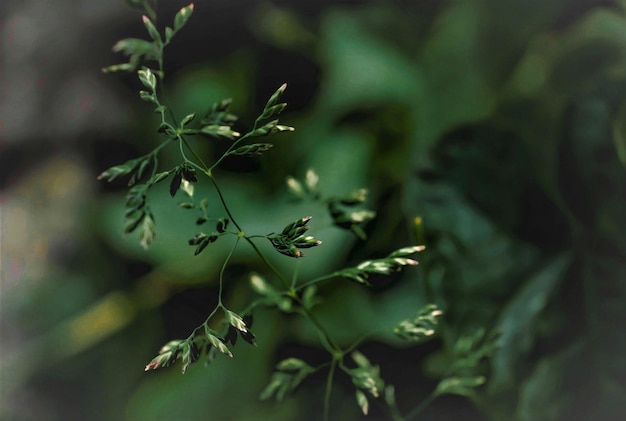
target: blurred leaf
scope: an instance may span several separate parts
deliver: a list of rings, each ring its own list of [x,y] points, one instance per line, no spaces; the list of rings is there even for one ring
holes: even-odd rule
[[[472,377],[453,377],[442,380],[438,385],[434,392],[435,397],[445,394],[455,394],[469,397],[473,397],[475,393],[475,388],[481,386],[486,382],[486,378],[482,376],[476,376]]]
[[[523,360],[530,350],[535,338],[536,332],[534,328],[538,319],[553,293],[562,281],[571,259],[568,254],[561,254],[544,264],[524,285],[504,310],[497,325],[497,329],[501,334],[498,341],[500,347],[495,353],[492,360],[493,374],[490,383],[491,390],[502,392],[511,388],[518,377],[517,372]]]
[[[364,415],[367,415],[369,411],[369,403],[367,397],[364,392],[360,389],[356,389],[355,391],[357,403]]]
[[[179,31],[186,24],[188,20],[191,16],[194,10],[194,3],[190,3],[189,5],[184,7],[179,10],[175,16],[174,20],[174,24],[173,28],[174,32]]]
[[[393,330],[396,335],[406,340],[418,342],[425,338],[433,336],[436,332],[439,317],[443,314],[441,310],[438,309],[436,305],[430,304],[422,308],[416,318],[411,320],[409,319],[401,321]]]
[[[386,258],[364,261],[355,267],[343,269],[336,272],[336,276],[347,278],[368,286],[372,285],[370,277],[374,275],[388,275],[396,271],[400,271],[405,266],[417,265],[418,261],[405,257],[423,250],[423,246],[416,246],[414,247],[406,247],[398,250],[392,253]]]
[[[265,400],[274,397],[280,402],[284,398],[286,394],[296,389],[305,378],[315,371],[312,367],[302,360],[295,358],[289,358],[278,363],[276,367],[277,371],[273,373],[272,377],[269,384],[265,388],[261,394],[260,399]]]
[[[528,377],[521,386],[520,395],[517,407],[517,418],[521,421],[529,421],[539,419],[550,421],[563,420],[563,410],[571,405],[571,398],[566,382],[565,373],[580,357],[581,344],[576,344],[563,351],[544,358],[537,363]]]
[[[613,137],[618,156],[622,164],[626,167],[626,103],[623,103],[619,110],[615,119],[613,123]]]

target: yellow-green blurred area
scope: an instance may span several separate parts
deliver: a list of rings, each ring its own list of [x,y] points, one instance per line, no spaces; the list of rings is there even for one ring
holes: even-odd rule
[[[626,2],[619,0],[484,0],[196,1],[193,17],[165,51],[165,97],[177,117],[204,111],[216,101],[232,97],[237,131],[249,130],[267,99],[285,81],[288,85],[281,122],[297,129],[271,138],[274,148],[260,158],[229,159],[214,173],[234,214],[249,235],[276,232],[295,219],[312,214],[311,234],[324,242],[295,263],[259,242],[274,264],[290,275],[297,268],[301,282],[416,243],[425,245],[417,266],[393,276],[388,286],[370,289],[339,278],[321,283],[316,314],[343,347],[376,330],[359,348],[395,388],[399,409],[407,416],[434,390],[450,364],[455,343],[481,329],[499,332],[497,351],[479,365],[488,382],[467,396],[440,396],[414,420],[626,420],[626,168]],[[150,152],[160,141],[158,116],[137,95],[142,87],[134,74],[100,74],[101,67],[124,61],[109,49],[119,38],[147,37],[139,14],[118,1],[9,1],[0,13],[3,69],[0,81],[1,265],[0,419],[13,421],[66,420],[322,420],[326,373],[314,374],[281,403],[258,399],[279,360],[294,356],[318,365],[330,358],[320,345],[318,334],[304,318],[265,307],[254,312],[257,347],[238,341],[233,359],[219,358],[206,368],[199,362],[181,375],[180,365],[144,373],[144,367],[168,340],[187,337],[217,303],[217,275],[233,243],[221,239],[196,257],[187,242],[198,230],[194,215],[178,206],[163,184],[149,193],[158,233],[150,250],[141,249],[137,234],[123,236],[125,182],[99,183],[95,177],[106,168]],[[302,178],[311,167],[319,174],[322,193],[341,196],[364,186],[378,218],[366,225],[367,242],[334,227],[324,205],[290,200],[284,177]],[[248,282],[250,272],[269,273],[250,248],[242,244],[225,271],[224,302],[237,311],[258,297]],[[402,342],[386,330],[432,301],[444,311],[441,334],[421,345]],[[351,379],[338,372],[330,400],[331,420],[391,419],[372,398],[371,414],[364,418],[357,406]],[[228,140],[192,140],[207,162],[213,162],[228,148]],[[160,1],[157,26],[162,29],[186,2]],[[195,196],[209,198],[209,210],[223,216],[210,182],[200,179]],[[159,156],[164,171],[180,162],[175,147]]]

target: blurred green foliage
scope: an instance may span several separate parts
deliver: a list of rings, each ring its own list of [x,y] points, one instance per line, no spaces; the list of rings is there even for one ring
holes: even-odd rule
[[[394,384],[399,408],[408,415],[438,386],[452,390],[463,382],[486,383],[464,398],[438,396],[418,419],[571,420],[619,419],[626,415],[621,401],[626,392],[625,334],[626,235],[626,5],[620,1],[529,0],[395,1],[330,2],[317,6],[296,2],[266,3],[232,15],[247,23],[251,41],[231,42],[229,52],[187,68],[177,55],[168,87],[175,110],[202,109],[228,96],[234,99],[233,108],[248,121],[279,80],[289,82],[286,101],[297,108],[283,118],[298,130],[285,136],[262,160],[234,161],[220,180],[243,225],[260,232],[289,220],[297,209],[321,222],[310,233],[325,242],[297,263],[277,255],[272,262],[285,269],[297,264],[301,279],[315,277],[421,240],[428,248],[420,255],[420,268],[373,292],[339,280],[323,286],[325,301],[319,305],[320,317],[340,343],[351,343],[361,334],[415,316],[425,303],[435,303],[444,311],[442,335],[425,345],[405,346],[390,334],[380,334],[361,348],[387,381]],[[206,369],[194,365],[183,377],[177,368],[143,374],[143,368],[163,342],[185,334],[202,321],[215,298],[216,278],[229,247],[211,249],[195,259],[186,242],[195,231],[161,185],[150,193],[159,234],[150,251],[141,250],[135,237],[122,237],[123,189],[100,196],[86,220],[85,263],[55,275],[63,280],[62,292],[45,290],[17,305],[20,322],[34,339],[8,370],[17,380],[10,388],[44,396],[45,417],[11,413],[11,419],[172,420],[319,419],[324,390],[324,376],[306,380],[295,395],[278,404],[258,400],[278,360],[293,355],[319,361],[316,333],[296,317],[282,318],[267,310],[256,315],[257,348],[238,347],[234,362],[220,359]],[[379,216],[367,226],[368,242],[335,230],[323,207],[305,203],[291,204],[284,185],[285,174],[301,178],[309,167],[320,175],[320,190],[340,196],[364,185],[371,190],[370,206]],[[231,306],[244,305],[253,295],[245,279],[254,256],[240,251],[228,273],[227,292]],[[347,377],[332,391],[331,418],[345,420],[361,418]],[[131,144],[149,151],[153,116],[147,111],[138,117]],[[208,37],[229,34],[226,28],[203,31],[201,4],[194,18],[197,38],[185,45],[191,52]],[[483,344],[487,330],[499,333],[496,350]],[[222,146],[197,145],[203,153],[216,155]],[[443,384],[438,381],[452,374],[460,381]],[[384,416],[373,407],[370,420]],[[197,185],[198,198],[209,187]]]

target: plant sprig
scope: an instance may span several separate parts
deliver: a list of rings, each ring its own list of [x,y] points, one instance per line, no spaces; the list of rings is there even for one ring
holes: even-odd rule
[[[149,190],[157,183],[170,178],[169,193],[173,198],[181,189],[186,197],[178,206],[199,211],[194,224],[206,227],[211,220],[215,229],[197,232],[188,242],[196,256],[223,237],[234,238],[233,244],[219,272],[218,302],[203,323],[196,327],[187,338],[168,341],[145,367],[146,371],[167,367],[181,360],[183,374],[193,364],[202,360],[208,365],[220,354],[233,358],[233,348],[239,338],[254,346],[257,339],[251,330],[253,310],[260,305],[271,306],[282,312],[301,314],[317,331],[322,345],[329,353],[330,361],[315,367],[302,360],[292,357],[279,361],[267,387],[261,393],[261,399],[275,398],[279,401],[298,388],[307,377],[320,370],[328,368],[323,418],[328,419],[332,387],[336,373],[341,372],[350,377],[355,387],[356,402],[363,414],[369,413],[369,399],[383,399],[395,420],[403,419],[396,405],[393,386],[386,384],[381,376],[381,370],[356,349],[367,336],[347,347],[341,347],[315,315],[315,308],[319,301],[317,284],[336,278],[345,278],[366,286],[376,285],[375,279],[417,264],[412,255],[423,250],[423,246],[404,247],[380,259],[367,260],[353,267],[345,268],[311,280],[299,282],[296,272],[290,282],[268,259],[255,243],[255,239],[261,238],[270,242],[276,252],[291,258],[301,258],[305,254],[300,250],[319,246],[323,242],[308,234],[310,216],[295,218],[280,231],[249,236],[239,223],[215,177],[219,165],[230,156],[248,156],[261,155],[271,150],[273,145],[270,141],[256,142],[256,138],[294,131],[293,127],[281,124],[278,118],[287,105],[281,99],[287,87],[284,83],[272,94],[249,130],[243,134],[233,128],[238,118],[229,112],[230,99],[215,102],[199,120],[195,112],[188,113],[179,122],[163,98],[164,62],[164,49],[187,23],[194,10],[193,2],[178,11],[171,26],[167,26],[161,34],[155,26],[156,16],[154,8],[145,0],[131,0],[132,4],[146,12],[141,18],[150,40],[125,38],[114,45],[113,50],[128,56],[128,62],[107,67],[104,72],[135,71],[143,89],[138,93],[141,99],[155,106],[154,110],[160,117],[156,131],[164,138],[150,153],[104,170],[97,178],[108,181],[127,178],[129,189],[126,199],[124,232],[128,234],[140,230],[140,244],[146,249],[156,238],[156,223],[149,205]],[[347,229],[363,240],[367,238],[362,226],[375,217],[374,211],[357,208],[366,201],[366,189],[360,189],[341,197],[324,197],[317,187],[319,178],[313,170],[309,170],[303,183],[289,176],[286,184],[295,197],[322,202],[326,206],[337,228]],[[223,289],[226,270],[242,239],[247,243],[270,271],[271,278],[253,272],[250,277],[250,287],[261,296],[239,312],[223,304]],[[405,340],[419,341],[435,335],[441,310],[429,304],[414,319],[408,319],[389,329]],[[207,164],[186,139],[190,136],[225,139],[232,143],[213,163]],[[194,186],[202,181],[202,175],[208,178],[226,215],[208,215],[208,197],[196,202]],[[171,168],[161,170],[157,156],[170,144],[177,144],[180,163]],[[148,67],[147,62],[157,63],[156,67]]]

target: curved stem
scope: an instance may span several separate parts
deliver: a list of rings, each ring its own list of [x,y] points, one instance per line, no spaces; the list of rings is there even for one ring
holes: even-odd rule
[[[224,262],[221,268],[219,276],[219,280],[218,303],[218,307],[225,308],[222,302],[223,282],[223,276],[226,268],[236,249],[238,245],[240,239],[238,236],[232,248]]]
[[[253,248],[256,253],[261,259],[279,279],[285,288],[289,289],[289,286],[287,282],[280,271],[272,264],[258,248],[254,242],[247,236],[243,238],[253,247]]]
[[[225,200],[220,188],[210,170],[210,168],[206,173],[210,179],[217,192],[221,202],[228,216],[238,230],[239,232],[243,232],[241,228],[233,216]]]
[[[327,350],[332,356],[339,352],[342,356],[344,353],[337,344],[333,341],[325,327],[317,319],[310,310],[305,307],[304,304],[300,298],[296,296],[291,296],[300,306],[303,314],[317,329],[320,334],[321,338],[323,339],[322,343]]]
[[[379,328],[364,334],[360,337],[351,345],[346,349],[344,351],[346,354],[351,352],[356,349],[359,345],[369,337],[376,333],[376,332],[386,330],[386,328]]]
[[[243,237],[253,248],[257,254],[270,269],[274,272],[285,288],[289,290],[289,296],[299,304],[303,315],[316,327],[323,339],[324,347],[332,354],[341,350],[334,342],[325,328],[305,306],[301,299],[297,295],[293,289],[290,289],[289,284],[280,272],[265,256],[258,248],[254,242],[247,237]]]
[[[231,145],[222,155],[209,169],[210,172],[220,164],[233,149],[245,139],[246,139],[250,136],[249,132],[232,143]]]
[[[327,275],[321,276],[305,283],[294,288],[297,291],[301,290],[325,280],[334,278],[335,277],[339,276],[337,271]]]
[[[186,139],[182,136],[179,136],[184,144],[187,148],[192,154],[202,165],[202,171],[206,172],[208,170],[208,166],[207,165],[203,160],[195,151],[189,144]]]
[[[300,262],[298,261],[294,270],[292,278],[291,286],[290,290],[295,290],[295,287],[297,282],[299,269],[300,267]]]
[[[183,146],[183,142],[182,137],[178,136],[177,137],[178,141],[179,139],[179,147],[180,153],[185,163],[192,162],[186,157]]]

